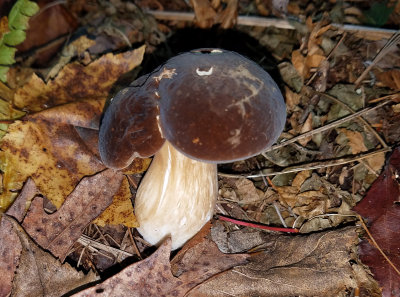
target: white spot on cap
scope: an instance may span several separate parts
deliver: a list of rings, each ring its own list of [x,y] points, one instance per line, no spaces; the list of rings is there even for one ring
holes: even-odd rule
[[[211,75],[213,71],[213,67],[212,67],[209,69],[204,71],[199,69],[199,68],[196,69],[196,73],[200,76],[207,76]]]

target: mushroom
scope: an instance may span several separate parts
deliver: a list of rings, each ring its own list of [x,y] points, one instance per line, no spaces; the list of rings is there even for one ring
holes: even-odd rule
[[[104,114],[99,133],[99,149],[102,160],[107,167],[120,169],[128,166],[134,158],[155,155],[149,168],[139,186],[135,200],[135,214],[140,225],[138,230],[145,240],[152,244],[158,244],[169,235],[172,239],[172,249],[178,248],[199,231],[206,222],[212,217],[218,190],[217,175],[217,163],[226,163],[245,159],[256,155],[268,148],[276,141],[284,127],[286,116],[285,103],[277,85],[268,73],[255,63],[234,52],[218,49],[201,49],[181,54],[172,58],[153,72],[137,79],[129,86],[118,93],[111,101]]]

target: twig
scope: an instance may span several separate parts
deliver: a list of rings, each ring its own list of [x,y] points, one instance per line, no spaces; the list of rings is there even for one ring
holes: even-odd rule
[[[132,256],[134,255],[130,253],[123,250],[112,247],[98,242],[85,235],[82,235],[78,240],[78,242],[86,247],[90,246],[110,253],[116,256],[119,254],[123,254],[127,256]]]
[[[371,126],[364,118],[360,116],[356,119],[358,120],[375,136],[384,148],[388,147],[388,146],[384,140],[382,138]],[[331,100],[340,105],[349,111],[350,113],[355,114],[355,111],[346,104],[343,102],[332,96],[328,94],[317,92],[315,92],[319,95]]]
[[[355,82],[355,86],[357,89],[364,78],[376,64],[377,63],[381,60],[392,47],[398,45],[396,44],[400,42],[400,30],[399,30],[395,32],[394,33],[377,55],[375,57],[371,64],[367,67]]]
[[[299,22],[273,18],[254,16],[246,16],[240,15],[237,19],[237,25],[250,26],[264,27],[268,27],[272,26],[277,28],[295,30],[296,28],[295,23],[301,24]],[[384,38],[390,38],[397,30],[378,28],[365,26],[351,25],[345,24],[345,25],[333,23],[331,27],[341,30],[351,32],[371,33],[375,33],[379,34]],[[145,10],[145,14],[146,13],[153,15],[156,19],[170,21],[185,21],[192,22],[195,18],[195,14],[192,12],[162,11],[154,10]]]
[[[305,164],[301,166],[289,169],[285,169],[281,171],[277,171],[268,173],[249,175],[229,174],[219,172],[218,174],[220,176],[232,178],[258,178],[264,176],[272,176],[284,174],[297,172],[307,170],[319,169],[329,167],[340,165],[362,160],[362,159],[369,158],[377,154],[384,153],[389,151],[392,149],[389,147],[383,148],[372,152],[360,154],[356,156],[352,156],[350,157],[337,159],[318,162],[313,162]]]
[[[217,218],[222,221],[225,221],[233,223],[238,225],[260,229],[273,231],[282,232],[293,233],[297,233],[300,231],[297,229],[293,228],[289,228],[273,227],[258,223],[251,222],[245,221],[240,220],[221,215],[217,215]]]
[[[392,101],[388,101],[382,102],[382,103],[373,107],[369,107],[362,110],[353,114],[333,122],[321,127],[302,134],[298,136],[294,137],[279,144],[277,144],[271,147],[262,153],[262,155],[263,155],[268,152],[285,146],[292,143],[297,142],[297,141],[308,137],[319,133],[325,131],[342,124],[349,121],[353,119],[361,116],[367,113],[377,109],[387,104]]]
[[[136,242],[133,237],[131,230],[131,228],[127,228],[129,229],[126,231],[128,231],[131,243],[139,259],[143,259],[142,258],[141,254],[137,246]]]
[[[370,232],[363,220],[363,218],[359,215],[357,215],[358,218],[363,228],[366,232],[376,248],[378,249],[381,254],[386,260],[389,264],[395,271],[398,275],[400,275],[400,271],[398,269],[394,264],[387,256],[377,243]]]

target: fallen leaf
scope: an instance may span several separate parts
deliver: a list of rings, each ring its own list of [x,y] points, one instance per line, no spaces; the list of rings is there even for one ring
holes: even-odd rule
[[[356,154],[367,151],[368,150],[365,144],[364,143],[364,139],[363,135],[359,132],[358,131],[354,131],[342,128],[341,128],[339,129],[338,129],[340,133],[346,135],[348,141],[348,145],[350,146],[352,154]]]
[[[26,33],[27,37],[24,42],[17,47],[19,51],[24,52],[28,51],[34,48],[38,52],[30,57],[34,59],[37,64],[41,65],[45,65],[54,56],[67,40],[69,35],[73,33],[78,26],[78,21],[63,4],[59,4],[55,3],[44,8],[48,2],[43,0],[37,1],[42,10],[29,20],[29,26]],[[40,47],[46,45],[43,49],[37,49]],[[53,42],[58,38],[59,38],[58,42]]]
[[[106,209],[102,214],[93,221],[93,223],[103,227],[107,224],[114,225],[118,224],[122,224],[127,227],[133,228],[134,227],[138,227],[138,224],[134,215],[134,210],[132,204],[131,198],[132,196],[129,183],[125,176],[118,191],[113,198],[113,203],[109,206]]]
[[[398,234],[398,227],[400,224],[400,206],[398,203],[400,200],[400,190],[398,178],[400,170],[400,149],[398,146],[393,152],[389,159],[388,164],[377,180],[373,183],[366,196],[353,209],[368,220],[369,230],[380,247],[393,263],[396,267],[400,267],[400,259],[397,254],[400,248],[400,242]],[[367,239],[363,240],[359,247],[360,257],[363,263],[369,266],[374,275],[374,277],[379,283],[382,289],[382,296],[400,296],[400,276],[388,263],[383,257],[376,247],[371,244]]]
[[[27,83],[16,91],[13,104],[18,108],[33,111],[39,111],[54,106],[82,99],[102,99],[106,98],[112,86],[121,75],[131,70],[140,64],[143,58],[145,46],[141,46],[140,48],[130,51],[114,55],[110,53],[103,56],[86,66],[76,62],[71,63],[67,65],[60,71],[55,79],[46,83],[34,73]]]
[[[20,223],[21,223],[27,211],[32,200],[39,192],[34,182],[31,178],[29,178],[24,185],[20,193],[12,205],[7,211],[6,214],[14,218]]]
[[[191,290],[187,295],[199,297],[206,296],[216,296],[220,297],[239,296],[337,296],[339,292],[358,287],[350,261],[355,260],[350,251],[357,242],[357,235],[354,228],[346,228],[341,230],[310,234],[306,236],[272,236],[266,251],[257,253],[250,258],[250,263],[235,267],[224,273],[218,274]]]
[[[0,215],[0,256],[1,254],[0,263],[0,296],[9,296],[12,288],[12,282],[15,275],[15,271],[19,265],[20,259],[20,255],[22,250],[22,246],[18,237],[14,229],[13,225],[8,218],[4,215]]]
[[[397,69],[391,69],[386,71],[377,73],[376,75],[378,80],[385,86],[389,87],[394,90],[400,90],[400,71]]]
[[[313,128],[313,116],[310,112],[306,120],[302,126],[300,130],[300,134],[302,134],[311,131]],[[308,142],[312,139],[312,136],[308,136],[310,137],[303,138],[298,141],[302,146],[306,146]]]
[[[242,264],[246,262],[248,255],[240,255],[224,254],[220,252],[214,242],[209,239],[209,231],[211,224],[209,223],[193,238],[186,244],[170,263],[169,260],[171,248],[171,240],[167,239],[158,249],[156,252],[146,259],[131,265],[109,279],[91,288],[85,290],[73,296],[78,297],[106,296],[184,296],[191,289],[213,275],[220,273],[236,265]]]
[[[172,275],[169,260],[171,248],[171,240],[167,239],[151,256],[141,261],[131,265],[121,271],[112,277],[97,285],[82,291],[71,296],[76,297],[85,297],[133,296],[183,296],[184,292],[179,287],[184,283]]]
[[[75,186],[83,176],[92,175],[105,168],[103,164],[82,139],[75,127],[78,126],[93,129],[97,129],[99,120],[103,108],[104,100],[86,100],[48,109],[18,121],[9,126],[8,132],[2,140],[0,147],[0,165],[3,172],[3,190],[0,196],[0,209],[6,209],[12,203],[28,176],[32,178],[42,194],[46,196],[58,209],[67,195],[71,193]]]
[[[185,245],[171,261],[171,267],[173,275],[179,278],[184,284],[180,287],[188,291],[212,276],[227,270],[235,266],[246,263],[250,255],[244,254],[225,254],[220,251],[217,246],[210,238],[210,231],[211,223],[207,223],[198,234],[188,242]]]
[[[248,204],[261,201],[263,196],[263,193],[258,191],[253,182],[245,178],[240,178],[242,179],[237,179],[235,182],[236,192],[238,195],[240,205],[241,204]]]
[[[7,248],[7,255],[14,253],[15,261],[19,258],[18,267],[8,266],[13,269],[12,274],[14,277],[12,285],[11,297],[40,297],[44,296],[49,297],[56,297],[61,296],[73,289],[96,280],[95,274],[91,270],[86,276],[83,272],[79,272],[68,264],[62,264],[50,254],[42,250],[33,242],[16,221],[9,217],[3,216],[2,223],[7,222],[7,229],[0,231],[0,236],[7,234],[12,234],[14,241],[1,241],[1,246]],[[7,275],[2,273],[0,277],[0,296],[9,296],[6,294],[2,294],[2,290],[12,284],[4,282],[1,278]],[[0,265],[5,262],[1,258]]]
[[[70,248],[73,244],[80,236],[84,228],[102,212],[107,207],[111,204],[112,198],[119,188],[123,179],[123,175],[110,169],[108,169],[91,177],[85,177],[68,197],[59,210],[50,215],[45,213],[43,207],[43,198],[37,197],[34,199],[28,212],[22,224],[28,234],[42,247],[50,251],[63,262]]]

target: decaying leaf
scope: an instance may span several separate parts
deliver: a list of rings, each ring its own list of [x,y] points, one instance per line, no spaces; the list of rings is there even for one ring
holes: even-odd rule
[[[133,69],[141,63],[145,49],[143,46],[137,49],[119,54],[106,54],[97,60],[86,66],[82,65],[77,62],[71,63],[67,65],[60,71],[55,79],[46,83],[34,73],[29,81],[24,86],[17,90],[14,99],[14,105],[19,108],[32,111],[39,111],[54,106],[83,99],[102,99],[106,98],[111,87],[118,78],[124,73]]]
[[[137,227],[138,225],[135,217],[131,199],[132,194],[131,194],[129,182],[125,176],[122,182],[121,186],[116,194],[114,195],[113,202],[99,217],[95,219],[94,223],[100,226],[105,226],[105,224],[122,224],[128,227]]]
[[[246,263],[249,256],[248,254],[225,254],[220,251],[217,246],[210,238],[210,231],[211,223],[207,223],[198,234],[188,242],[185,245],[171,261],[171,267],[173,275],[179,278],[184,284],[180,287],[187,291],[188,291],[212,276],[227,270],[235,266]]]
[[[15,229],[11,221],[4,215],[0,215],[0,256],[1,254],[0,263],[0,296],[9,296],[12,288],[12,282],[14,278],[15,271],[19,265],[20,259],[20,255],[22,250],[22,246],[19,239]]]
[[[33,200],[30,209],[23,222],[23,226],[28,234],[41,246],[51,252],[63,262],[70,248],[73,244],[80,236],[84,228],[92,221],[107,207],[111,204],[113,196],[119,189],[123,179],[123,175],[110,169],[108,169],[91,177],[85,177],[68,197],[59,210],[52,214],[46,214],[43,208],[43,198],[37,197]]]
[[[400,188],[398,178],[400,170],[400,148],[398,147],[393,152],[385,169],[371,187],[366,196],[354,209],[368,220],[369,229],[376,242],[393,263],[396,267],[400,267],[400,259],[397,255],[400,248],[400,242],[398,234],[398,226],[400,226],[400,206],[398,203],[400,200]],[[400,275],[391,267],[378,250],[368,240],[364,240],[360,245],[360,257],[363,263],[369,266],[374,275],[374,277],[379,283],[382,289],[382,296],[387,297],[400,295]]]
[[[119,273],[100,284],[72,296],[75,297],[110,296],[185,296],[188,291],[212,276],[240,264],[246,263],[248,255],[240,254],[235,255],[229,254],[224,254],[219,251],[215,243],[208,238],[211,224],[209,223],[193,238],[186,244],[170,263],[169,261],[171,244],[171,240],[167,239],[158,249],[155,253],[146,259],[131,265]]]
[[[24,185],[20,193],[14,202],[11,206],[7,211],[6,214],[14,218],[20,223],[21,223],[28,209],[30,204],[33,199],[39,192],[34,182],[31,178],[28,178],[28,179]]]
[[[92,175],[105,168],[99,159],[87,145],[81,137],[76,127],[83,127],[93,129],[97,128],[103,105],[105,100],[86,100],[48,109],[16,122],[9,126],[8,132],[2,140],[1,145],[0,159],[1,168],[4,173],[3,178],[3,191],[0,196],[0,209],[6,209],[15,198],[18,190],[22,188],[22,184],[28,177],[32,178],[42,194],[46,196],[58,209],[67,195],[71,193],[75,186],[83,176]]]
[[[172,275],[169,260],[171,248],[171,240],[167,239],[158,249],[156,252],[146,259],[131,265],[112,277],[106,280],[102,283],[73,295],[73,297],[86,297],[133,296],[183,296],[182,292],[178,287],[184,283]]]
[[[357,235],[354,228],[346,228],[341,230],[310,234],[306,236],[279,236],[271,235],[266,251],[254,254],[250,259],[250,263],[235,267],[228,271],[217,275],[204,282],[189,292],[187,296],[216,296],[220,297],[239,296],[338,296],[338,293],[358,286],[354,271],[350,261],[355,260],[351,252],[352,247],[357,243]],[[359,268],[358,264],[353,265]]]
[[[238,0],[223,0],[225,7],[218,1],[191,0],[195,14],[196,21],[196,25],[201,28],[210,28],[216,24],[221,24],[221,28],[227,29],[233,27],[236,23],[237,14],[237,10]]]
[[[12,288],[10,297],[24,297],[28,296],[33,297],[56,297],[61,296],[66,293],[75,288],[96,280],[96,276],[92,271],[86,275],[67,264],[62,264],[50,254],[42,250],[33,242],[16,221],[9,217],[3,216],[1,224],[6,223],[7,227],[6,232],[0,232],[0,236],[8,235],[12,235],[13,239],[9,238],[4,242],[2,237],[0,248],[6,248],[8,253],[1,253],[7,256],[14,254],[13,262],[18,263],[18,267],[13,267],[12,262],[7,262],[7,257],[0,258],[0,264],[6,264],[13,277]],[[5,289],[11,289],[11,282],[5,282],[5,278],[10,275],[1,270],[0,282],[0,292],[1,296],[8,296],[8,294],[3,294]]]

